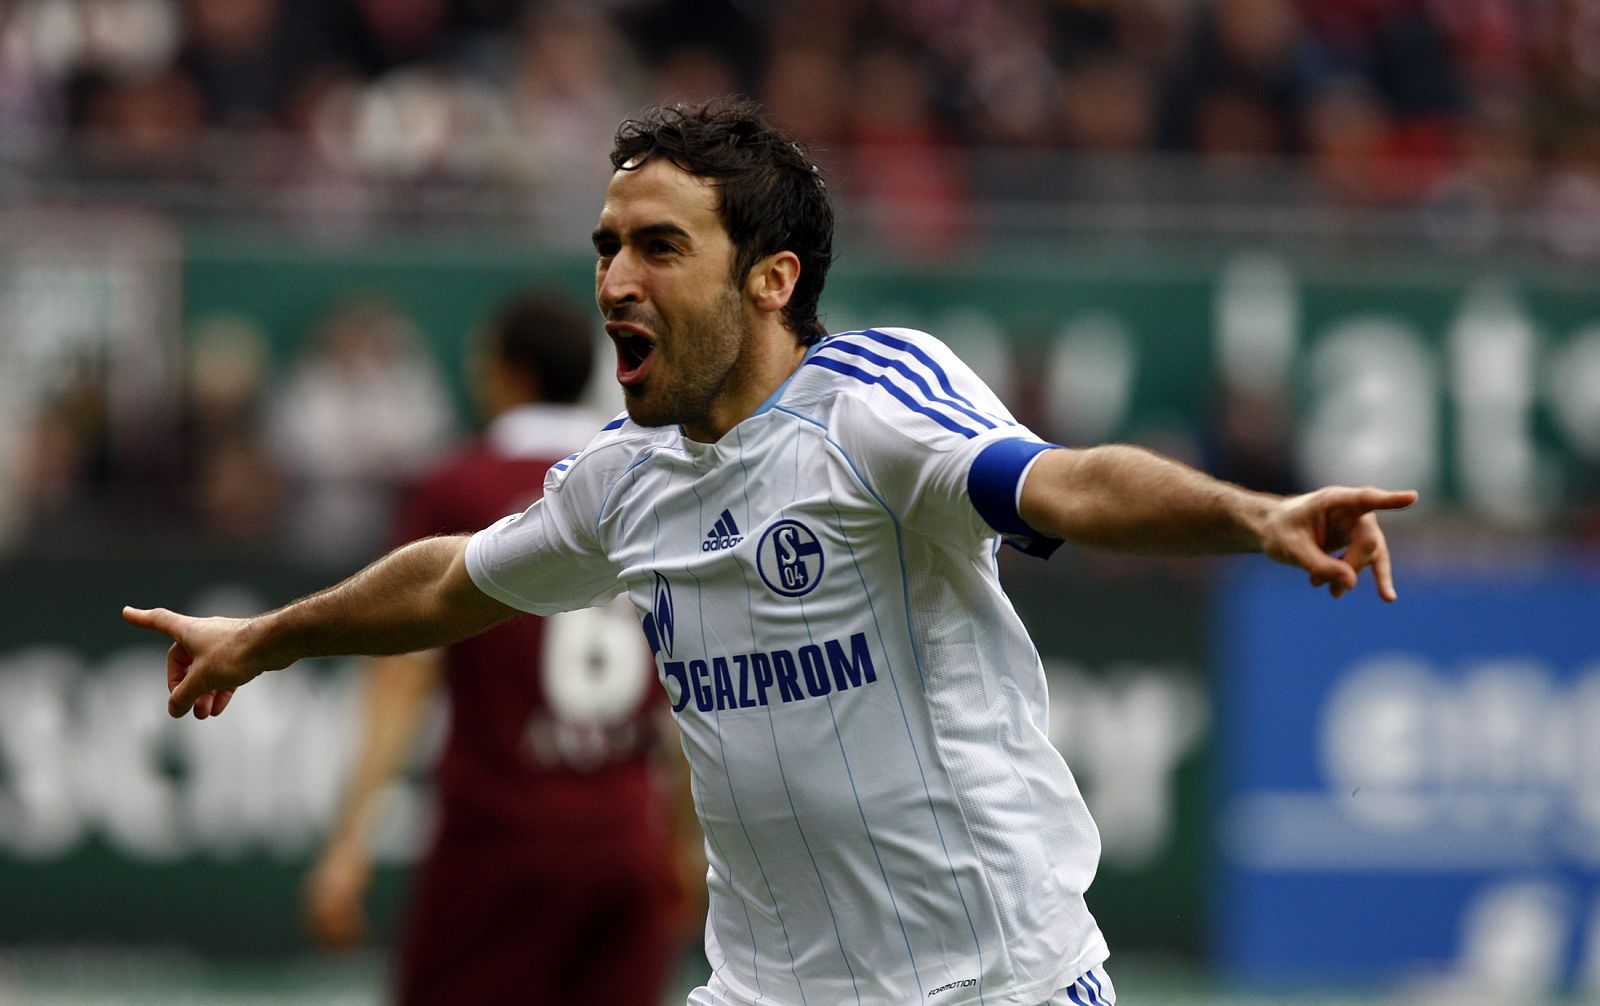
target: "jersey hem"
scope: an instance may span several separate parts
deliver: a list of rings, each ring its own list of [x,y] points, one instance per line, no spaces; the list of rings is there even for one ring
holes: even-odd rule
[[[1092,947],[1053,977],[1016,986],[997,993],[983,990],[973,993],[962,999],[925,1001],[928,1006],[1020,1006],[1038,1006],[1049,1001],[1056,993],[1071,985],[1089,971],[1104,964],[1109,957],[1109,950],[1101,935]]]
[[[1063,968],[1057,976],[1022,984],[1013,984],[999,991],[980,987],[957,997],[947,998],[942,994],[929,999],[926,990],[919,990],[918,1002],[926,1006],[1038,1006],[1047,1002],[1057,993],[1073,984],[1093,969],[1102,967],[1109,958],[1109,951],[1102,936],[1071,964]],[[714,971],[706,982],[691,992],[688,998],[690,1006],[705,999],[696,1000],[696,994],[704,992],[713,997],[718,1006],[754,1006],[755,1001],[736,993]],[[763,997],[762,1002],[776,1002]]]

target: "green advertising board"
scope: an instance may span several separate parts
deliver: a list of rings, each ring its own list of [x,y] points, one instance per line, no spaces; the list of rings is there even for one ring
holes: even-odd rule
[[[356,676],[348,662],[311,661],[287,675],[269,677],[237,722],[172,721],[164,710],[165,647],[159,638],[118,623],[123,603],[194,607],[199,612],[241,614],[276,605],[327,582],[330,572],[218,561],[172,561],[152,555],[141,559],[16,560],[0,566],[0,716],[0,944],[169,945],[216,953],[271,953],[305,945],[297,909],[301,879],[310,854],[330,819],[356,730]],[[421,816],[398,813],[401,836],[387,836],[380,855],[392,863],[414,856]],[[376,886],[375,909],[386,926],[398,896],[392,871]],[[414,786],[396,793],[404,804]]]

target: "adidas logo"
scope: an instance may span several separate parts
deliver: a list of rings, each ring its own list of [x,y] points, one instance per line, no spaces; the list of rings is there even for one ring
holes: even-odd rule
[[[702,552],[710,552],[734,547],[744,539],[729,510],[724,509],[713,527],[707,534],[702,543]]]

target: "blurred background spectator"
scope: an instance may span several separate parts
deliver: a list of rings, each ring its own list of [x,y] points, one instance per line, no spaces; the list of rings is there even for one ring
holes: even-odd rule
[[[450,441],[454,423],[443,378],[421,344],[413,323],[393,304],[370,294],[356,294],[333,307],[306,340],[298,360],[267,406],[266,436],[277,463],[291,481],[291,505],[297,512],[291,524],[296,544],[304,555],[358,559],[373,555],[384,539],[387,518],[395,491],[433,463]]]

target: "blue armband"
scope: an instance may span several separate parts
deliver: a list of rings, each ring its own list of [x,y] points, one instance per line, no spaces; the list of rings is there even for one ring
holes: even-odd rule
[[[1047,557],[1062,543],[1058,540],[1038,533],[1028,526],[1018,511],[1022,476],[1038,455],[1059,445],[1016,438],[998,440],[984,448],[974,460],[968,474],[967,488],[974,507],[987,524],[1001,534],[1006,543],[1030,555]]]

